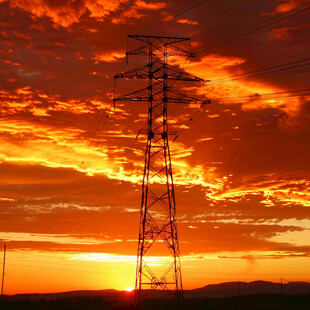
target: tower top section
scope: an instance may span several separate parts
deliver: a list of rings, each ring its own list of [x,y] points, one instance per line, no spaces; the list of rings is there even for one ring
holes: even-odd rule
[[[161,41],[161,43],[167,44],[171,44],[190,40],[190,38],[180,37],[159,36],[154,36],[136,35],[128,35],[128,38],[132,38],[143,42],[150,43],[151,43],[157,40]]]
[[[128,39],[133,39],[145,43],[144,45],[133,49],[129,50],[128,43],[127,46],[126,57],[134,55],[148,55],[152,54],[163,55],[163,53],[165,57],[173,56],[194,57],[194,53],[190,53],[190,38],[182,37],[157,36],[134,35],[128,35]]]

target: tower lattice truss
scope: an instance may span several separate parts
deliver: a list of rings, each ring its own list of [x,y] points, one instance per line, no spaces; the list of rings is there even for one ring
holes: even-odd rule
[[[122,96],[115,96],[114,101],[140,101],[148,103],[147,142],[145,153],[145,160],[142,184],[142,193],[136,276],[136,300],[142,298],[142,293],[148,295],[157,290],[162,290],[177,298],[182,298],[183,292],[179,246],[176,219],[175,196],[170,153],[168,139],[169,135],[167,117],[167,107],[169,103],[188,104],[202,104],[209,103],[209,100],[200,100],[184,94],[173,87],[177,81],[204,82],[204,80],[186,72],[178,66],[168,65],[168,58],[172,56],[175,61],[181,56],[188,58],[193,56],[189,51],[189,38],[132,35],[127,37],[142,45],[130,50],[127,46],[126,57],[137,55],[143,56],[148,60],[146,64],[128,71],[119,73],[115,77],[115,79],[121,78],[146,79],[148,83],[147,87]]]

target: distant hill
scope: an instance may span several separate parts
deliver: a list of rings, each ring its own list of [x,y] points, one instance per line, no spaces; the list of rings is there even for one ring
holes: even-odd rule
[[[281,284],[272,282],[264,281],[255,281],[251,282],[228,282],[224,283],[207,285],[201,288],[185,291],[185,297],[188,298],[220,298],[227,297],[248,295],[257,294],[281,294]],[[282,293],[285,295],[310,294],[310,283],[306,282],[291,282],[282,285]]]
[[[252,282],[228,282],[224,283],[207,285],[203,287],[191,290],[184,290],[184,296],[186,299],[201,298],[221,298],[239,296],[261,294],[281,294],[281,285],[278,283],[263,281],[254,281]],[[107,290],[87,290],[63,292],[58,293],[40,294],[26,294],[6,295],[4,299],[14,301],[22,301],[27,300],[31,301],[42,300],[53,300],[65,298],[94,298],[96,297],[108,301],[133,300],[134,296],[134,292],[119,291],[111,289]],[[310,283],[306,282],[292,282],[283,284],[282,289],[283,296],[284,295],[310,294]],[[154,296],[159,298],[163,296],[162,292],[158,291]]]
[[[133,300],[134,294],[133,292],[120,291],[112,289],[106,290],[84,290],[72,291],[56,293],[45,293],[41,294],[37,293],[33,294],[23,294],[9,295],[5,295],[5,300],[20,301],[27,300],[31,301],[42,300],[52,300],[66,298],[93,298],[97,297],[107,301],[120,300]]]

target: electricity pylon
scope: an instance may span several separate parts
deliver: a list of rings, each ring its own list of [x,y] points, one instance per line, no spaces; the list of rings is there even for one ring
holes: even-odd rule
[[[2,280],[1,293],[1,299],[3,299],[4,285],[5,268],[6,252],[6,244],[4,244],[4,249],[3,264]]]
[[[142,293],[151,293],[158,289],[163,290],[178,299],[183,297],[183,291],[178,237],[176,221],[175,195],[173,181],[173,177],[168,139],[168,134],[167,109],[169,103],[201,104],[210,103],[210,100],[200,100],[186,95],[172,87],[178,81],[204,82],[202,79],[188,73],[176,66],[168,65],[168,57],[182,56],[188,58],[193,56],[189,51],[189,44],[186,50],[183,45],[189,42],[189,38],[154,36],[130,35],[127,38],[136,40],[144,44],[129,51],[127,45],[126,60],[128,56],[139,55],[149,59],[146,65],[115,75],[115,79],[121,78],[148,79],[147,87],[122,96],[114,96],[114,101],[143,101],[148,103],[147,143],[145,154],[145,160],[142,184],[142,193],[137,261],[135,292],[136,303],[142,298]],[[161,259],[159,267],[156,259]],[[154,256],[150,256],[153,249]]]

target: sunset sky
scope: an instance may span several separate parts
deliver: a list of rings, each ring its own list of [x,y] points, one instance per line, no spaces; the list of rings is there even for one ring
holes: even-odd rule
[[[310,281],[310,144],[310,39],[310,2],[301,0],[167,1],[119,0],[0,0],[0,183],[0,247],[7,243],[7,261],[4,293],[8,294],[38,292],[52,292],[82,289],[123,289],[134,287],[143,165],[146,138],[136,133],[146,124],[147,104],[134,102],[118,103],[115,109],[111,107],[113,95],[113,76],[118,72],[126,51],[127,35],[134,34],[190,37],[193,51],[197,54],[185,68],[188,72],[210,81],[204,88],[191,86],[183,90],[198,96],[203,93],[213,102],[204,109],[199,106],[170,104],[169,111],[169,127],[179,133],[176,140],[170,144],[174,177],[179,236],[184,288],[189,289],[226,281],[240,281],[265,280]],[[118,88],[124,93],[140,88],[133,81],[121,81]],[[150,263],[157,269],[167,257],[150,257]],[[181,67],[185,59],[171,59],[172,63]],[[284,64],[288,65],[264,71],[256,71]]]

